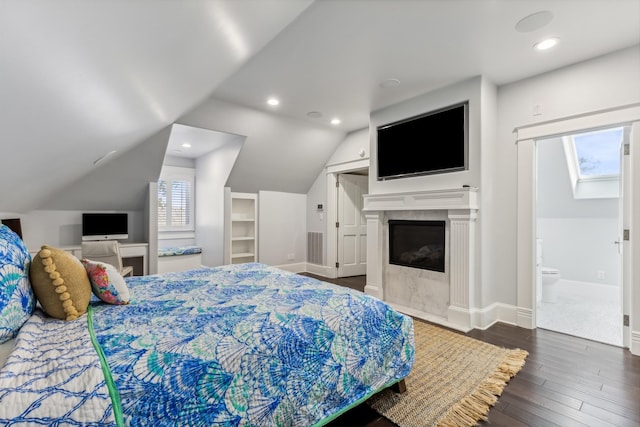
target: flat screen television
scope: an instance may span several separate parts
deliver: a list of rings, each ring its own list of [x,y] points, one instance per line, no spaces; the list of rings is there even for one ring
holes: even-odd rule
[[[115,240],[128,239],[128,213],[82,213],[82,241],[99,240]]]
[[[431,174],[436,174],[468,170],[468,102],[464,102],[403,120],[377,127],[377,152],[378,180],[384,180]]]

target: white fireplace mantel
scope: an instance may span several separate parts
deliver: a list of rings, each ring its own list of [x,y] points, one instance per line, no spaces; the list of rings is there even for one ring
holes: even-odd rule
[[[364,202],[363,211],[367,212],[376,211],[409,210],[431,210],[478,209],[477,187],[463,187],[458,189],[440,190],[387,194],[373,194],[364,196]]]
[[[367,284],[365,288],[366,293],[377,297],[385,301],[389,300],[389,291],[384,282],[384,266],[386,261],[384,228],[385,211],[446,211],[449,222],[449,236],[447,245],[449,246],[449,301],[446,318],[435,317],[411,307],[394,306],[405,313],[464,331],[474,328],[472,312],[475,284],[475,260],[476,222],[478,207],[478,189],[473,187],[465,187],[456,189],[387,194],[372,194],[364,196],[364,210],[367,223]]]

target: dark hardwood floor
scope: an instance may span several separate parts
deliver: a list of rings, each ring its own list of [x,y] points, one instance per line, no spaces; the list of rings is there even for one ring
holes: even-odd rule
[[[511,427],[524,426],[640,426],[640,357],[634,356],[626,349],[541,329],[530,330],[498,322],[486,330],[473,330],[465,335],[499,346],[526,349],[529,353],[525,366],[507,385],[497,403],[489,412],[488,421],[478,425]],[[329,424],[332,427],[391,427],[396,425],[363,405],[353,409]],[[305,274],[319,279],[360,290],[364,290],[365,276],[331,279]]]

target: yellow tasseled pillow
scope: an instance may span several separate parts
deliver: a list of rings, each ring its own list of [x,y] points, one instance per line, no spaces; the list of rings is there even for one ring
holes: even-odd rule
[[[44,311],[52,317],[64,320],[74,320],[86,312],[92,294],[90,281],[83,265],[75,256],[63,250],[46,245],[43,245],[37,255],[33,258],[30,268],[30,279],[33,290]]]

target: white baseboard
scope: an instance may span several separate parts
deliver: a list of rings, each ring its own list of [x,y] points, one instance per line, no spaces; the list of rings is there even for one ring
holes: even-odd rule
[[[448,324],[452,325],[451,327],[460,331],[467,332],[473,329],[472,318],[472,314],[471,310],[464,308],[450,305],[447,310],[447,319]]]
[[[464,332],[468,332],[468,329],[466,330],[458,325],[449,322],[446,318],[422,312],[418,310],[398,304],[389,302],[385,302],[389,305],[396,310],[407,315],[440,325],[451,329],[458,330]]]
[[[527,308],[517,307],[516,310],[516,324],[517,326],[529,329],[535,329],[536,325],[533,322],[533,316],[532,309]]]
[[[515,325],[517,321],[517,308],[511,305],[500,303],[494,303],[483,309],[472,309],[471,312],[473,327],[482,330],[486,329],[498,322],[506,323]]]
[[[335,269],[327,266],[309,263],[304,263],[306,264],[305,268],[305,272],[310,273],[329,278],[334,278],[334,273]]]
[[[366,284],[364,289],[364,293],[372,296],[382,300],[383,295],[381,289],[377,286],[369,284]]]
[[[307,271],[306,267],[306,263],[293,263],[291,264],[277,265],[272,267],[274,267],[283,270],[295,273],[300,273],[305,272]]]
[[[631,334],[631,342],[629,348],[629,349],[633,355],[640,356],[640,331],[632,331]]]

